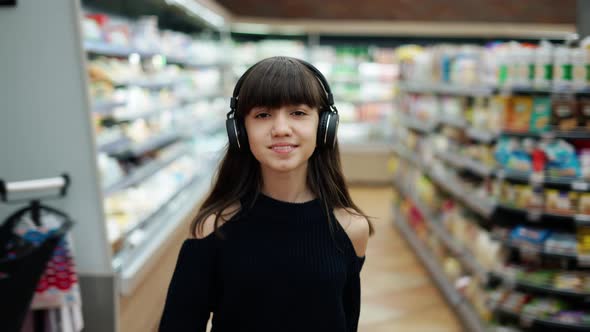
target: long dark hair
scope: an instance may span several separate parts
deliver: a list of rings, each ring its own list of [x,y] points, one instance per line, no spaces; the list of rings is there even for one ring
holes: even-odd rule
[[[321,112],[328,111],[326,92],[313,72],[296,59],[287,57],[273,57],[261,61],[249,69],[244,75],[244,80],[239,93],[235,117],[243,123],[243,119],[253,108],[259,106],[276,108],[286,105],[297,105],[304,104],[316,108]],[[202,233],[204,221],[211,215],[215,215],[214,229],[217,234],[220,220],[224,211],[234,204],[248,202],[247,206],[241,206],[241,211],[251,208],[260,193],[262,182],[260,166],[248,146],[240,150],[227,149],[215,176],[213,186],[207,198],[205,199],[191,225],[192,236]],[[352,201],[342,172],[338,142],[333,148],[323,148],[317,147],[308,162],[307,184],[312,192],[319,198],[328,216],[331,209],[344,208],[352,213],[368,218]],[[329,228],[333,231],[333,221],[328,217]],[[369,223],[371,235],[374,231],[373,226]],[[228,211],[233,213],[238,211]]]

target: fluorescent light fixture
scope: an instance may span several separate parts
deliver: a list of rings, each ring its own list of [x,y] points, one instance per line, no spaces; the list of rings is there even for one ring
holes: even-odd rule
[[[263,35],[270,34],[271,30],[271,29],[270,25],[265,24],[251,23],[234,23],[232,26],[232,31],[235,32],[239,33],[256,34],[261,34]]]
[[[207,23],[215,27],[220,29],[224,27],[225,23],[224,17],[216,13],[200,3],[195,0],[166,0],[166,4],[177,5],[182,7],[189,12],[195,16],[203,20]]]

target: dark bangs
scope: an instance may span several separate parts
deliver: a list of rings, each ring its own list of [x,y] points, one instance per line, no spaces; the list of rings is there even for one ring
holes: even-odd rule
[[[296,105],[305,104],[311,107],[315,107],[321,112],[323,108],[327,103],[327,96],[320,82],[313,72],[304,65],[292,58],[279,56],[266,59],[255,65],[245,77],[239,92],[237,106],[237,115],[243,117],[249,113],[254,107],[260,107],[277,108],[287,105]]]

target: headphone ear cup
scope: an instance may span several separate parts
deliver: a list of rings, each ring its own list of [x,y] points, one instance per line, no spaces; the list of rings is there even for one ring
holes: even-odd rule
[[[238,135],[238,129],[236,125],[236,119],[234,118],[229,118],[231,119],[226,119],[226,129],[228,137],[229,144],[229,148],[232,150],[239,150],[241,146],[241,143],[239,142]]]
[[[235,118],[226,119],[226,129],[228,137],[230,149],[239,151],[245,149],[247,142],[247,136],[245,128],[240,121]]]
[[[320,114],[320,119],[318,127],[317,140],[317,147],[327,147],[331,148],[334,146],[337,134],[337,130],[339,119],[338,113],[330,111],[325,111]]]

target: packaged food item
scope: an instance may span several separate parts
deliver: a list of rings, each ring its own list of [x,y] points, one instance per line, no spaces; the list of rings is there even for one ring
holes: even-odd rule
[[[510,97],[502,95],[497,95],[490,98],[489,107],[490,113],[494,115],[503,128],[508,128],[509,116],[510,107],[511,101]]]
[[[550,230],[538,229],[531,228],[529,227],[519,226],[512,230],[510,235],[511,241],[521,247],[527,248],[538,251],[542,249],[545,241],[552,233]]]
[[[516,313],[520,313],[524,306],[530,299],[530,295],[518,292],[512,292],[507,295],[500,305],[504,309],[508,311]]]
[[[586,66],[589,65],[584,49],[580,47],[571,49],[570,55],[571,53],[572,69],[572,85],[576,88],[585,88],[587,85],[586,70]]]
[[[531,117],[533,108],[533,98],[530,96],[514,96],[513,98],[507,114],[507,120],[506,124],[508,129],[512,131],[521,132],[525,132],[529,130],[529,126],[531,121]]]
[[[580,193],[579,196],[578,209],[578,213],[581,214],[590,215],[590,193]]]
[[[577,252],[577,243],[575,235],[570,233],[553,233],[545,242],[544,247],[546,251],[559,254],[570,254],[575,255]]]
[[[533,107],[530,124],[530,131],[536,133],[540,133],[548,131],[550,129],[551,115],[551,98],[544,96],[534,96],[533,101]]]
[[[545,208],[547,212],[551,213],[569,215],[574,215],[577,211],[577,199],[578,193],[573,191],[566,190],[552,189],[545,189]]]
[[[583,255],[585,256],[590,255],[590,226],[583,225],[579,225],[576,227],[576,231],[577,247],[578,255]]]
[[[563,272],[556,275],[554,282],[553,287],[560,289],[578,291],[582,290],[583,284],[583,280],[584,282],[583,276],[577,273]]]
[[[580,311],[561,311],[553,316],[552,319],[559,322],[566,324],[571,324],[575,325],[582,324],[585,314],[584,312]]]
[[[569,48],[565,46],[558,46],[555,48],[554,59],[554,81],[553,79],[554,86],[561,87],[566,87],[571,85],[572,79],[572,63],[571,52]]]
[[[578,108],[579,120],[579,125],[587,129],[590,129],[590,97],[585,96],[578,98],[578,102],[579,110]],[[590,64],[588,67],[590,68]],[[590,70],[589,68],[589,72],[590,74]]]
[[[551,119],[551,125],[557,129],[564,131],[573,130],[577,127],[578,123],[577,108],[577,104],[575,98],[570,95],[563,94],[559,95],[554,95],[552,101],[552,105],[553,111]]]
[[[501,203],[505,204],[506,205],[516,207],[515,203],[516,201],[517,194],[516,190],[513,185],[513,184],[507,181],[503,181],[501,187],[501,192],[500,199]]]
[[[542,88],[548,87],[552,84],[553,76],[553,47],[551,43],[546,41],[541,41],[538,48],[535,51],[535,68],[534,83],[535,87]]]
[[[515,206],[524,209],[529,208],[532,202],[532,188],[530,185],[524,184],[514,184],[513,188],[515,192]]]
[[[540,145],[547,157],[547,171],[551,176],[560,177],[577,177],[581,176],[581,169],[579,161],[577,157],[575,149],[573,145],[563,140],[559,139],[560,140],[554,140]]]

